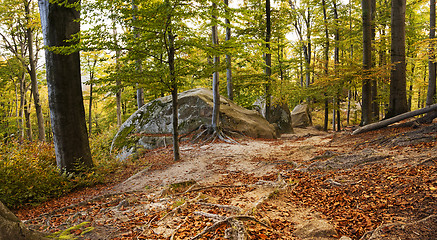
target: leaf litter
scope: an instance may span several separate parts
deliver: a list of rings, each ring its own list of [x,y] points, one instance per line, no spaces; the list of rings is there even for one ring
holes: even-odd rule
[[[436,135],[433,126],[425,126],[422,132],[413,128],[383,129],[351,137],[348,131],[328,134],[311,129],[298,129],[297,134],[284,136],[277,140],[246,140],[237,145],[225,143],[217,143],[201,146],[186,143],[182,145],[182,161],[176,163],[171,160],[171,149],[165,149],[147,152],[141,158],[150,162],[149,166],[126,180],[109,187],[105,186],[66,196],[59,200],[53,200],[42,206],[25,208],[15,213],[28,225],[36,230],[67,235],[77,239],[338,239],[344,235],[352,239],[436,239],[437,228],[434,217],[437,213],[437,184]],[[418,141],[406,142],[406,136],[417,136],[419,133],[427,137],[415,137]]]

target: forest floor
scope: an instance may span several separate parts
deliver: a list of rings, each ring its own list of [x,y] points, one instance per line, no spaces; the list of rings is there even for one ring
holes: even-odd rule
[[[276,140],[244,139],[238,144],[214,143],[202,146],[188,143],[181,144],[181,161],[173,163],[171,148],[165,148],[147,152],[138,160],[138,166],[124,169],[124,177],[114,180],[112,184],[85,189],[35,207],[26,207],[16,211],[17,216],[33,229],[54,234],[58,237],[77,239],[319,239],[437,239],[437,123],[418,127],[388,128],[352,136],[351,129],[336,133],[319,132],[313,128],[295,129],[295,134],[287,134]]]

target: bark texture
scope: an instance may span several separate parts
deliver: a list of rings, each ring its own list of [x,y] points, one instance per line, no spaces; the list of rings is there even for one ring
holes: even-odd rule
[[[85,118],[85,112],[83,102],[80,67],[79,51],[72,51],[66,54],[58,54],[51,50],[46,50],[46,57],[47,79],[49,98],[49,103],[53,136],[58,167],[63,171],[72,172],[80,171],[93,166],[89,144]],[[39,0],[41,19],[45,44],[49,47],[71,47],[74,42],[65,42],[71,40],[73,35],[78,33],[80,29],[80,25],[78,21],[80,14],[76,8],[49,2],[48,0]],[[68,5],[74,5],[80,2],[77,0],[67,0]]]
[[[212,127],[214,131],[218,131],[219,125],[220,100],[219,87],[219,70],[218,70],[220,62],[220,57],[216,55],[214,58],[213,62],[215,70],[213,74],[213,87],[212,85],[213,93],[213,98],[214,104],[212,118]],[[217,26],[216,24],[212,26],[212,42],[213,46],[218,46],[218,33]],[[214,12],[217,8],[217,5],[213,2],[213,6]],[[216,22],[217,20],[217,16],[213,15],[212,17]]]
[[[227,86],[227,94],[229,99],[232,100],[233,100],[234,96],[233,88],[232,69],[232,59],[230,53],[226,54],[226,66]],[[231,37],[230,19],[228,17],[225,19],[226,27],[226,32],[225,41],[230,41]],[[227,7],[229,6],[229,2],[228,0],[224,0],[224,2]],[[229,13],[228,9],[227,11],[226,9],[226,13]]]
[[[266,0],[265,10],[266,14],[266,37],[265,42],[266,40],[265,49],[266,47],[265,60],[265,67],[266,83],[265,87],[266,101],[266,107],[265,118],[269,121],[271,113],[270,114],[271,102],[271,55],[270,50],[271,28],[271,17],[270,0]]]
[[[426,103],[427,106],[431,105],[435,103],[436,93],[436,68],[435,57],[433,53],[434,49],[434,44],[431,44],[430,48],[432,49],[431,55],[429,59],[429,72],[428,87]],[[435,27],[436,19],[435,4],[435,0],[430,0],[430,29],[429,38],[434,40],[435,36]]]
[[[371,0],[362,0],[362,10],[363,32],[363,66],[365,75],[363,79],[362,90],[362,112],[361,125],[366,125],[372,122],[372,101],[371,84],[371,80],[369,77],[369,72],[372,66],[372,44],[371,11]]]
[[[406,87],[406,72],[405,49],[405,22],[406,0],[392,0],[391,25],[392,32],[391,37],[392,41],[391,46],[391,62],[393,66],[390,79],[390,88],[389,109],[386,118],[388,118],[407,112],[408,110]]]

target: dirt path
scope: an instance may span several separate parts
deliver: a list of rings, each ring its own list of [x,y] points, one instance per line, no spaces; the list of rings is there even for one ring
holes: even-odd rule
[[[181,149],[183,161],[159,168],[147,168],[108,190],[101,196],[26,222],[35,229],[51,232],[59,230],[58,236],[62,234],[79,239],[321,239],[358,239],[366,232],[386,223],[401,221],[413,221],[437,213],[437,176],[434,156],[437,151],[435,131],[426,136],[427,141],[405,146],[398,146],[405,134],[387,131],[352,137],[347,133],[331,134],[310,129],[296,129],[296,134],[284,135],[278,140],[246,140],[238,144],[215,143],[203,146],[184,144]],[[437,230],[430,226],[431,231]],[[396,145],[383,145],[387,143]]]
[[[217,143],[200,146],[194,145],[185,145],[181,147],[181,157],[182,161],[174,164],[163,170],[160,169],[152,171],[146,169],[136,174],[124,182],[116,186],[110,191],[111,193],[118,192],[141,191],[145,189],[164,187],[170,184],[185,181],[193,180],[203,185],[208,184],[213,184],[224,178],[233,172],[242,172],[259,177],[266,175],[278,173],[277,165],[286,162],[300,162],[308,160],[314,157],[317,152],[321,150],[320,146],[324,145],[332,140],[332,135],[312,129],[297,129],[295,134],[283,135],[282,140],[278,141],[257,141],[247,140],[243,141],[239,144]]]

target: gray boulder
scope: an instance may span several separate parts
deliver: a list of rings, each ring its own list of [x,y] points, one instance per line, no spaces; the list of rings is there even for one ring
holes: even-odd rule
[[[137,148],[151,149],[167,145],[172,143],[171,135],[172,131],[172,103],[171,96],[161,97],[146,104],[138,110],[124,122],[115,136],[112,143],[111,150],[116,149],[121,149],[120,157],[124,158],[135,152]],[[238,131],[249,137],[256,138],[264,138],[271,139],[276,138],[275,129],[273,125],[268,123],[258,112],[240,107],[225,97],[221,97],[220,102],[220,117],[221,126],[230,130]],[[213,97],[211,89],[199,88],[186,91],[178,94],[178,111],[179,123],[178,128],[180,134],[185,134],[197,128],[202,125],[209,125],[211,122],[213,102]]]
[[[270,111],[270,118],[267,120],[271,123],[276,125],[277,126],[277,130],[279,134],[289,133],[293,133],[291,114],[287,103],[285,103],[275,102],[271,104]],[[266,107],[265,100],[262,98],[258,98],[253,105],[254,109],[256,110],[265,117]]]
[[[300,104],[296,106],[291,113],[292,128],[293,127],[302,127],[300,128],[311,126],[312,124],[312,122],[310,113],[309,108],[307,104]]]

